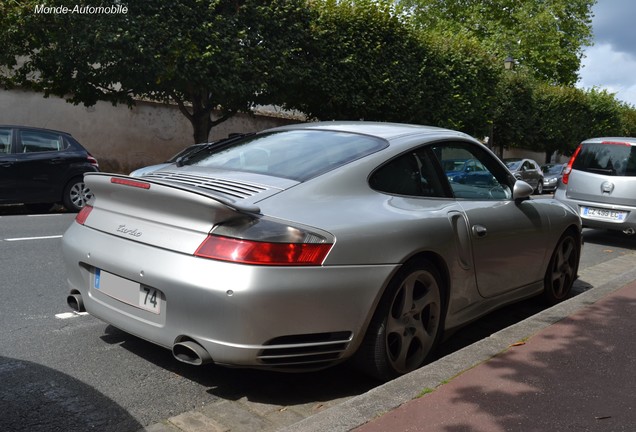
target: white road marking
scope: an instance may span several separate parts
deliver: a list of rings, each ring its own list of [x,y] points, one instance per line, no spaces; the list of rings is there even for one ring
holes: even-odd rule
[[[62,238],[62,235],[55,235],[51,236],[46,236],[30,237],[16,238],[12,238],[5,239],[3,240],[11,242],[18,241],[41,240],[44,239],[55,239]]]
[[[75,317],[88,315],[88,313],[86,312],[66,312],[68,313],[64,313],[56,314],[55,317],[59,319],[64,319],[75,318]]]

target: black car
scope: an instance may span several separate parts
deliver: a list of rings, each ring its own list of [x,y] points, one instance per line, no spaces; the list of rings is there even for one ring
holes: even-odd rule
[[[97,160],[68,133],[46,129],[21,126],[0,126],[0,204],[13,204],[22,203],[31,209],[37,211],[46,211],[56,203],[61,203],[70,211],[77,211],[85,205],[91,194],[84,184],[83,175],[87,172],[99,171]]]

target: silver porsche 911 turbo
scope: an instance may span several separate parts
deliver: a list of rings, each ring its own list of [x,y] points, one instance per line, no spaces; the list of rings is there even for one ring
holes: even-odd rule
[[[581,219],[570,208],[551,199],[531,200],[532,186],[516,179],[489,149],[464,133],[424,126],[363,122],[329,122],[286,126],[217,143],[142,178],[102,173],[88,173],[84,180],[95,196],[64,235],[63,248],[70,288],[68,304],[141,338],[171,349],[176,359],[193,364],[212,362],[222,365],[290,370],[320,369],[351,357],[366,373],[385,380],[416,369],[431,359],[435,346],[449,329],[456,328],[508,303],[541,294],[552,304],[567,298],[577,273],[581,244]],[[475,161],[480,173],[454,174],[457,161]]]

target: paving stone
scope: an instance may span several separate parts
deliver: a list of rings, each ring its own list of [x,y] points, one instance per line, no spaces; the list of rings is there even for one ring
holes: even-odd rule
[[[223,424],[232,425],[231,432],[250,432],[267,430],[271,428],[272,424],[265,418],[252,411],[244,404],[226,400],[218,403],[207,405],[199,410],[203,414],[219,423]]]
[[[192,411],[170,418],[169,421],[180,429],[185,432],[229,432],[231,429],[223,424],[218,422],[198,411]]]
[[[139,432],[182,432],[182,430],[176,427],[169,424],[161,423],[156,423],[145,427],[145,428],[138,431]]]
[[[283,428],[294,424],[304,419],[305,417],[296,411],[288,407],[284,407],[279,410],[272,412],[265,416],[266,418],[272,425],[271,429],[268,429],[267,432],[277,431]]]

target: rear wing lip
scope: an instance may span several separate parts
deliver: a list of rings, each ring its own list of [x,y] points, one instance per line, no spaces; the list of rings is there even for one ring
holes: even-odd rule
[[[99,176],[113,178],[129,179],[136,182],[147,183],[151,185],[155,184],[185,191],[185,192],[197,194],[212,199],[229,208],[240,213],[257,214],[261,214],[261,210],[260,207],[252,204],[246,204],[237,202],[233,199],[221,196],[210,192],[204,193],[198,190],[194,190],[175,183],[153,179],[148,179],[136,177],[131,177],[119,174],[98,172],[87,172],[84,176]]]

